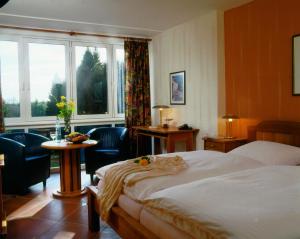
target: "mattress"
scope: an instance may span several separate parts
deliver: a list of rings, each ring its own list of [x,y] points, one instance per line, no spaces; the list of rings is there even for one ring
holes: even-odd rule
[[[150,231],[161,239],[192,239],[194,238],[164,221],[161,220],[161,219],[149,212],[145,209],[144,208],[141,212],[140,219],[140,223]]]
[[[133,200],[126,196],[127,195],[122,194],[118,199],[117,205],[121,208],[130,215],[130,216],[139,221],[140,219],[140,214],[143,208],[143,205]]]
[[[143,205],[133,200],[126,196],[126,195],[123,194],[119,197],[118,202],[118,206],[121,208],[132,217],[154,234],[158,236],[159,238],[164,239],[192,239],[192,237],[180,230],[174,227],[168,223],[159,219],[159,218],[155,216],[151,213],[144,209],[143,210]]]

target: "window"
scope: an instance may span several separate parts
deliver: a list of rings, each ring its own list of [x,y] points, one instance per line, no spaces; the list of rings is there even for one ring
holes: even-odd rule
[[[116,96],[117,102],[117,113],[118,115],[126,113],[125,112],[125,104],[124,100],[125,90],[125,79],[124,68],[125,70],[124,63],[124,49],[122,48],[117,48],[116,51],[116,65],[115,63],[116,68],[116,72],[117,90],[117,98]]]
[[[66,80],[65,73],[66,69],[65,62],[65,46],[63,45],[46,44],[34,43],[28,43],[29,61],[30,89],[31,115],[33,117],[50,116],[54,116],[58,113],[56,105],[57,100],[59,100],[62,95],[66,96]]]
[[[107,55],[107,49],[100,47],[91,47],[75,46],[76,66],[76,84],[77,114],[80,115],[107,114],[109,110],[108,109],[108,88]]]
[[[15,118],[20,117],[20,106],[19,71],[18,48],[18,43],[11,41],[0,41],[0,63],[1,81],[2,95],[4,103],[4,117],[9,118]]]
[[[4,99],[4,110],[6,121],[6,125],[15,128],[20,124],[24,126],[34,125],[37,123],[51,126],[54,121],[57,114],[56,102],[63,95],[70,99],[74,99],[76,103],[76,107],[72,121],[72,127],[77,124],[94,122],[99,119],[103,121],[121,121],[124,117],[124,51],[122,43],[102,43],[90,41],[73,41],[73,37],[66,37],[62,38],[47,36],[47,38],[43,38],[39,36],[26,36],[21,34],[14,36],[0,36],[0,67],[3,101]]]

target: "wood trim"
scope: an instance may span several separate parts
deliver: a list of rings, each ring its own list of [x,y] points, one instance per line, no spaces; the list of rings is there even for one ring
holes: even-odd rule
[[[3,207],[3,203],[2,186],[2,170],[5,165],[4,159],[4,155],[2,154],[0,154],[0,238],[6,238],[7,234],[7,224],[5,225],[3,225],[3,222],[5,222],[7,223],[6,215],[5,211]]]
[[[300,147],[300,122],[282,121],[262,121],[262,122],[255,126],[249,126],[248,129],[248,141],[261,140],[271,141],[275,142],[282,143],[294,146]]]
[[[0,28],[10,29],[17,30],[21,30],[38,32],[55,33],[62,34],[66,34],[72,36],[86,36],[101,37],[114,38],[128,40],[133,40],[148,41],[152,41],[152,39],[148,38],[143,38],[133,37],[114,35],[109,35],[97,33],[90,33],[80,32],[70,31],[58,30],[50,29],[36,28],[24,27],[12,26],[4,25],[0,25]]]
[[[100,215],[99,210],[99,206],[97,200],[97,188],[94,186],[89,186],[87,187],[88,205],[88,222],[89,230],[93,232],[96,232],[100,230],[100,221],[99,219]]]
[[[121,208],[117,206],[114,206],[111,211],[109,220],[107,223],[124,239],[130,239],[134,238],[145,239],[160,239],[149,230],[128,214]],[[90,231],[95,232],[100,230],[100,225],[99,214],[100,216],[99,208],[99,204],[97,198],[97,188],[94,186],[87,186],[88,202],[88,223]]]
[[[159,237],[158,237],[151,232],[149,230],[128,214],[121,208],[117,206],[116,206],[112,208],[112,212],[109,220],[108,223],[122,238],[123,239],[130,239],[134,238],[145,239],[159,239]]]

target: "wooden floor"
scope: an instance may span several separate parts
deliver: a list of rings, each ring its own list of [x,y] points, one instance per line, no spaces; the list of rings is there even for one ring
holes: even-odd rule
[[[99,233],[90,233],[88,230],[88,219],[87,200],[86,196],[82,197],[67,199],[55,199],[52,197],[52,193],[59,185],[59,174],[52,174],[50,178],[47,181],[47,187],[45,191],[43,191],[42,183],[36,185],[30,188],[30,193],[24,196],[5,196],[4,209],[8,218],[8,238],[17,239],[34,239],[38,238],[49,239],[47,238],[64,239],[79,238],[84,239],[88,238],[115,239],[120,239],[120,237],[108,226],[104,223],[101,223],[101,229]],[[82,185],[89,185],[89,177],[82,171]]]

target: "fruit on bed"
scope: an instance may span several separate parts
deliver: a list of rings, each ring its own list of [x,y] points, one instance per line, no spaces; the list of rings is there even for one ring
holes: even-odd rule
[[[89,138],[88,135],[82,134],[78,132],[74,132],[70,133],[68,136],[67,134],[66,140],[70,142],[77,143],[81,143]]]
[[[151,160],[149,156],[143,156],[141,157],[140,157],[134,160],[134,163],[136,163],[140,165],[141,166],[146,166],[151,163]]]

